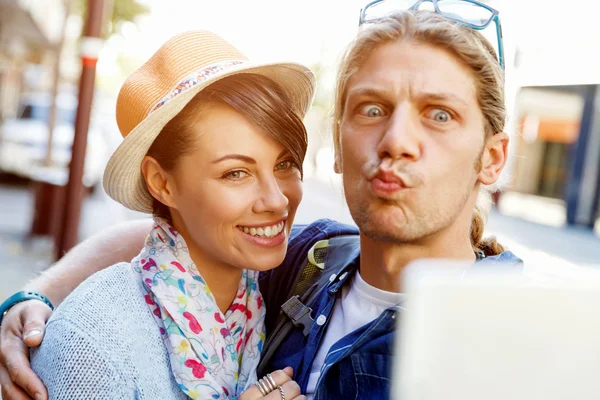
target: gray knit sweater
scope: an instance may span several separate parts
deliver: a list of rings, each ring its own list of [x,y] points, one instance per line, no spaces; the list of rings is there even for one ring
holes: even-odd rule
[[[45,337],[40,348],[32,351],[32,367],[48,388],[50,399],[108,399],[112,400],[127,399],[184,399],[188,398],[179,388],[172,374],[168,354],[157,325],[144,298],[144,293],[139,280],[128,263],[121,263],[95,274],[78,287],[57,309],[48,323]]]

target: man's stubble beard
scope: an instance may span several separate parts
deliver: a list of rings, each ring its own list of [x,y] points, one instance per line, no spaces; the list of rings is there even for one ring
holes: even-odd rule
[[[447,229],[455,222],[463,211],[477,181],[477,174],[482,170],[482,158],[485,147],[485,141],[473,164],[473,178],[461,192],[458,202],[446,202],[447,207],[441,207],[435,202],[431,203],[431,207],[420,215],[412,213],[403,207],[401,202],[381,199],[375,200],[388,204],[397,210],[401,210],[405,222],[384,232],[374,219],[373,215],[376,211],[369,210],[373,203],[368,200],[360,188],[353,188],[356,195],[360,200],[357,204],[352,204],[347,200],[351,215],[362,234],[374,241],[401,244],[418,243]],[[450,194],[447,199],[457,198],[455,194]]]

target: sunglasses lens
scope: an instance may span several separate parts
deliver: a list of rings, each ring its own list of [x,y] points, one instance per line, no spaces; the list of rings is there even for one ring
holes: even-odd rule
[[[379,19],[385,17],[390,14],[396,11],[410,9],[419,1],[417,0],[385,0],[374,4],[365,9],[364,18],[363,22],[367,22]]]
[[[490,22],[493,17],[492,11],[479,5],[465,1],[457,0],[438,0],[438,7],[441,13],[445,16],[452,19],[468,23],[476,27],[483,28]]]

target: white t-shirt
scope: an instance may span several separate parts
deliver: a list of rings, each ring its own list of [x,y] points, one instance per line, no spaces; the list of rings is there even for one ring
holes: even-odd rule
[[[397,305],[404,299],[404,295],[399,293],[383,291],[365,282],[357,271],[351,285],[345,285],[340,296],[337,301],[326,331],[312,365],[306,395],[308,400],[312,400],[315,388],[321,373],[321,368],[330,349],[334,344],[348,334],[378,318],[385,309]]]

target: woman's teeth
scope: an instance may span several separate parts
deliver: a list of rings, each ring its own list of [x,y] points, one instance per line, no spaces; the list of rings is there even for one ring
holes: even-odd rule
[[[244,232],[253,236],[264,237],[273,237],[279,234],[283,229],[286,223],[283,222],[279,222],[281,223],[271,226],[257,228],[253,228],[238,226],[238,228]]]

